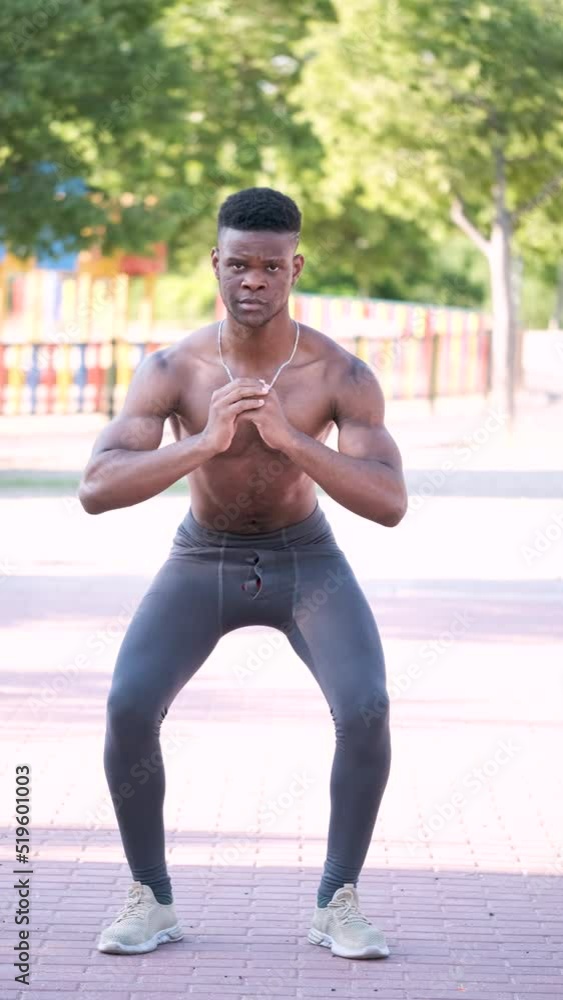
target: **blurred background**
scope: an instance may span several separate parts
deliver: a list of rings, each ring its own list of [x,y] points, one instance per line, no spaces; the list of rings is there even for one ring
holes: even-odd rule
[[[393,717],[394,763],[361,889],[397,955],[377,971],[387,995],[421,1000],[465,989],[468,1000],[561,996],[562,817],[561,728],[563,593],[563,9],[559,0],[304,0],[298,3],[154,0],[3,0],[0,10],[0,462],[3,763],[32,760],[35,850],[42,863],[35,903],[38,996],[53,997],[59,984],[94,1000],[108,992],[94,952],[95,933],[120,899],[127,873],[101,766],[105,703],[117,650],[133,611],[163,560],[189,498],[185,480],[146,503],[91,519],[75,497],[95,436],[120,409],[133,372],[143,356],[223,314],[209,260],[218,206],[230,192],[251,185],[275,186],[295,198],[304,215],[302,249],[307,263],[291,306],[293,316],[324,331],[371,365],[386,393],[388,425],[402,451],[410,497],[409,513],[393,532],[354,515],[321,494],[321,502],[374,610],[386,650]],[[227,972],[240,971],[228,988],[247,997],[325,995],[326,974],[297,937],[269,938],[261,919],[295,936],[295,906],[305,922],[323,856],[333,735],[321,695],[287,644],[273,648],[271,630],[244,629],[225,637],[176,703],[167,723],[182,749],[169,752],[168,855],[196,944],[188,985],[207,967],[209,995],[221,995]],[[283,793],[306,759],[313,787],[265,829],[255,820],[261,804]],[[369,968],[355,969],[352,994],[345,964],[335,962],[330,996],[372,996]],[[127,972],[127,989],[159,991],[168,974],[186,977],[184,950],[158,966],[159,979]],[[12,858],[12,804],[3,793],[4,858]],[[261,946],[279,972],[251,963]],[[231,941],[233,906],[242,940]],[[81,948],[79,985],[71,948]]]
[[[297,199],[305,216],[302,245],[307,263],[294,304],[294,315],[336,337],[375,366],[388,398],[406,400],[497,393],[513,420],[517,393],[542,393],[548,402],[563,393],[563,287],[561,93],[563,82],[563,10],[546,0],[458,4],[442,0],[429,10],[418,0],[353,0],[345,3],[308,0],[300,5],[207,3],[101,1],[80,7],[54,0],[40,8],[34,3],[3,3],[0,25],[7,86],[0,111],[0,414],[115,413],[141,356],[221,314],[209,260],[219,203],[233,190],[256,184],[278,187]]]

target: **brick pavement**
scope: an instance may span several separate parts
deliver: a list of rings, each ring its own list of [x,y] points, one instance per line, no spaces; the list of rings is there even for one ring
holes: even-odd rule
[[[0,800],[2,995],[14,1000],[50,1000],[72,995],[84,1000],[146,1000],[186,998],[376,998],[380,1000],[552,1000],[563,995],[563,873],[561,692],[562,586],[557,571],[561,542],[528,566],[520,546],[555,510],[554,501],[474,501],[471,509],[483,516],[481,565],[488,567],[481,577],[464,501],[429,498],[422,512],[391,533],[322,502],[374,606],[385,644],[392,697],[393,768],[360,886],[362,906],[388,936],[392,956],[383,962],[347,962],[307,943],[306,934],[324,854],[333,735],[327,709],[311,677],[287,644],[275,645],[272,630],[244,629],[225,637],[170,710],[162,731],[167,767],[166,825],[168,859],[185,940],[142,957],[101,956],[95,949],[97,935],[122,902],[129,880],[102,771],[104,704],[115,655],[128,618],[166,548],[183,503],[167,498],[91,520],[58,501],[3,501],[0,512],[13,529],[5,544],[10,566],[2,581],[2,793]],[[13,981],[14,901],[10,872],[13,858],[13,770],[16,760],[32,764],[33,921],[31,986],[17,990]],[[289,793],[298,778],[304,794]],[[451,626],[463,622],[455,639]]]

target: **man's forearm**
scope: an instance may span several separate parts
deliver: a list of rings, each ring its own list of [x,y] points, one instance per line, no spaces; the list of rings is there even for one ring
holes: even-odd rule
[[[386,526],[395,526],[402,518],[406,510],[407,497],[403,479],[390,467],[376,460],[357,458],[340,453],[302,432],[294,431],[287,447],[283,449],[288,458],[305,471],[329,496],[354,513]]]
[[[85,471],[79,490],[79,498],[87,513],[95,514],[136,504],[157,495],[210,458],[215,454],[201,434],[197,434],[161,448],[146,451],[118,449],[107,450],[95,457]]]

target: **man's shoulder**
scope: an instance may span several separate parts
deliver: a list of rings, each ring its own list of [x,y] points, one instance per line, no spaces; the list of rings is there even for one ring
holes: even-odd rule
[[[152,352],[150,356],[154,367],[163,371],[167,369],[171,372],[181,366],[187,365],[203,358],[206,346],[208,346],[211,332],[215,324],[209,324],[192,331],[176,341]]]
[[[336,368],[346,367],[346,356],[353,357],[331,336],[326,334],[319,330],[309,326],[301,325],[301,329],[303,337],[303,341],[307,346],[312,358],[326,362],[328,368]]]
[[[352,383],[356,386],[377,381],[370,365],[359,357],[342,343],[330,336],[312,328],[306,328],[311,336],[311,344],[325,360],[327,365],[327,373],[332,376],[341,384]],[[352,348],[352,337],[349,342]]]

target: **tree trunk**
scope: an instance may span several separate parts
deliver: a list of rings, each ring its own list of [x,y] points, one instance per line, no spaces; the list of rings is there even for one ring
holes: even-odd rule
[[[493,330],[492,386],[495,397],[502,401],[511,425],[513,421],[515,412],[515,390],[517,325],[512,276],[511,243],[511,219],[506,207],[505,192],[504,165],[502,154],[497,153],[497,181],[494,191],[496,211],[488,249],[488,258],[491,283]]]
[[[521,318],[522,312],[522,295],[524,272],[524,262],[522,256],[514,254],[512,258],[513,267],[512,272],[513,305],[514,313],[515,335],[515,350],[513,370],[514,374],[514,385],[515,397],[522,384],[523,374],[523,334]]]
[[[556,303],[554,321],[555,328],[559,330],[563,329],[563,262],[559,262],[557,272],[557,286]]]

